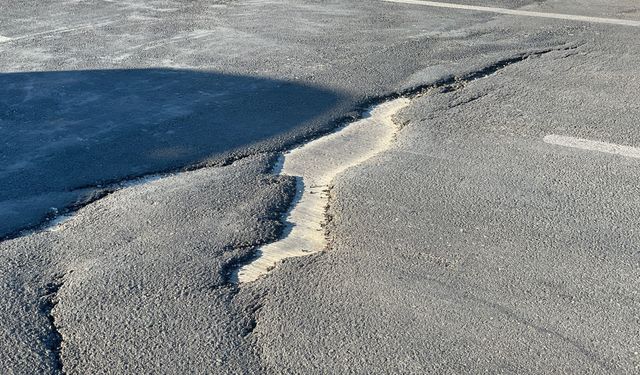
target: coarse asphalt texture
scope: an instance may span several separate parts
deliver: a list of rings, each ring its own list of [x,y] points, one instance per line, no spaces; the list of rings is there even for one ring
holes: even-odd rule
[[[80,2],[0,1],[0,247],[0,369],[6,374],[269,373],[636,373],[640,371],[640,276],[638,159],[544,142],[552,134],[634,147],[640,145],[639,28],[550,19],[532,18],[374,1],[160,1]],[[241,286],[229,282],[230,270],[249,261],[257,248],[282,236],[282,214],[288,210],[295,191],[295,179],[270,173],[280,153],[357,119],[369,105],[404,93],[412,102],[394,117],[400,129],[390,149],[338,175],[331,188],[325,252],[281,262],[269,275]],[[634,1],[455,1],[451,3],[639,20],[640,12]],[[47,227],[48,220],[65,211],[74,215],[57,226]],[[158,178],[125,184],[156,173]]]

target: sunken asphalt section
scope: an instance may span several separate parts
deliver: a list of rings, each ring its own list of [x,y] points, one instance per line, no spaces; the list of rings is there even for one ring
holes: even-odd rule
[[[637,29],[429,9],[374,2],[248,2],[179,4],[170,1],[145,4],[129,2],[92,5],[58,2],[48,5],[0,4],[1,35],[13,40],[0,43],[2,137],[2,230],[16,238],[1,242],[0,366],[4,373],[359,373],[492,372],[515,373],[634,373],[639,367],[638,189],[636,159],[545,144],[545,135],[556,134],[638,146]],[[281,236],[280,214],[288,209],[294,191],[294,180],[270,174],[278,152],[358,116],[367,104],[404,92],[424,93],[396,117],[402,128],[390,150],[339,176],[331,190],[327,252],[285,261],[267,277],[240,287],[228,283],[229,269],[250,258],[254,249]],[[183,168],[191,171],[120,189],[84,207],[56,230],[19,235],[19,229],[39,225],[51,206],[60,211],[114,181]],[[602,13],[596,3],[574,8],[565,2],[563,12]],[[543,10],[555,2],[529,6]],[[626,9],[623,1],[609,12]],[[526,4],[500,2],[500,7]]]

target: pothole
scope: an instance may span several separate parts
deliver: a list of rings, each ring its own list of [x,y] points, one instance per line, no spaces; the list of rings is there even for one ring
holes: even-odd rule
[[[255,258],[248,263],[241,266],[232,274],[232,281],[239,283],[251,282],[266,274],[280,261],[286,258],[303,256],[322,251],[326,245],[323,225],[325,224],[325,209],[329,198],[328,193],[331,182],[340,173],[369,159],[375,155],[389,148],[397,128],[391,117],[410,103],[409,98],[398,98],[372,107],[363,118],[344,127],[336,132],[310,142],[283,155],[274,169],[274,173],[295,177],[297,181],[296,195],[289,210],[286,214],[285,229],[281,239],[257,249]]]

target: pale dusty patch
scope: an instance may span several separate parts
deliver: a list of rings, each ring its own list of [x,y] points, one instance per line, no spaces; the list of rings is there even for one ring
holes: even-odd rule
[[[287,215],[284,238],[259,249],[257,259],[239,269],[234,277],[235,281],[242,283],[252,281],[267,273],[278,262],[286,258],[306,255],[323,250],[326,244],[323,226],[325,222],[325,208],[328,202],[329,185],[336,176],[350,167],[358,165],[375,155],[389,148],[396,130],[392,117],[397,112],[408,105],[411,100],[404,98],[400,98],[376,106],[369,112],[369,116],[353,123],[332,134],[313,141],[284,155],[279,174],[297,177],[297,193],[291,208]]]
[[[110,191],[114,191],[122,189],[130,188],[158,181],[166,177],[170,176],[170,174],[156,174],[124,181],[110,185],[104,188]],[[71,212],[69,213],[61,214],[54,217],[46,223],[46,224],[42,229],[52,232],[60,232],[65,228],[65,224],[71,221],[75,216],[77,212]],[[91,189],[86,189],[87,194],[91,193]],[[99,189],[103,188],[100,184],[95,189]]]
[[[6,42],[11,40],[11,38],[5,37],[1,35],[0,36],[0,43]]]
[[[54,232],[58,232],[62,230],[63,228],[63,224],[67,222],[73,218],[73,214],[64,214],[66,215],[61,215],[56,217],[48,222],[47,225],[44,229],[48,231]]]
[[[640,148],[633,147],[604,142],[566,136],[552,134],[544,137],[543,141],[550,144],[558,145],[568,147],[600,152],[635,158],[640,158]]]

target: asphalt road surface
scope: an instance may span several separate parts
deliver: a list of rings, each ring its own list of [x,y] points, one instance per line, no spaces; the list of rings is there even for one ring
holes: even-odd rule
[[[148,374],[479,373],[627,374],[640,372],[640,66],[640,6],[633,0],[500,1],[496,0],[449,0],[446,4],[411,1],[168,1],[4,1],[0,2],[0,372],[4,374]],[[252,261],[258,248],[281,238],[296,189],[295,177],[272,174],[280,154],[363,117],[369,106],[404,96],[411,102],[393,118],[399,128],[389,149],[337,175],[330,188],[325,227],[327,249],[315,255],[286,259],[257,281],[235,284],[231,271]]]

